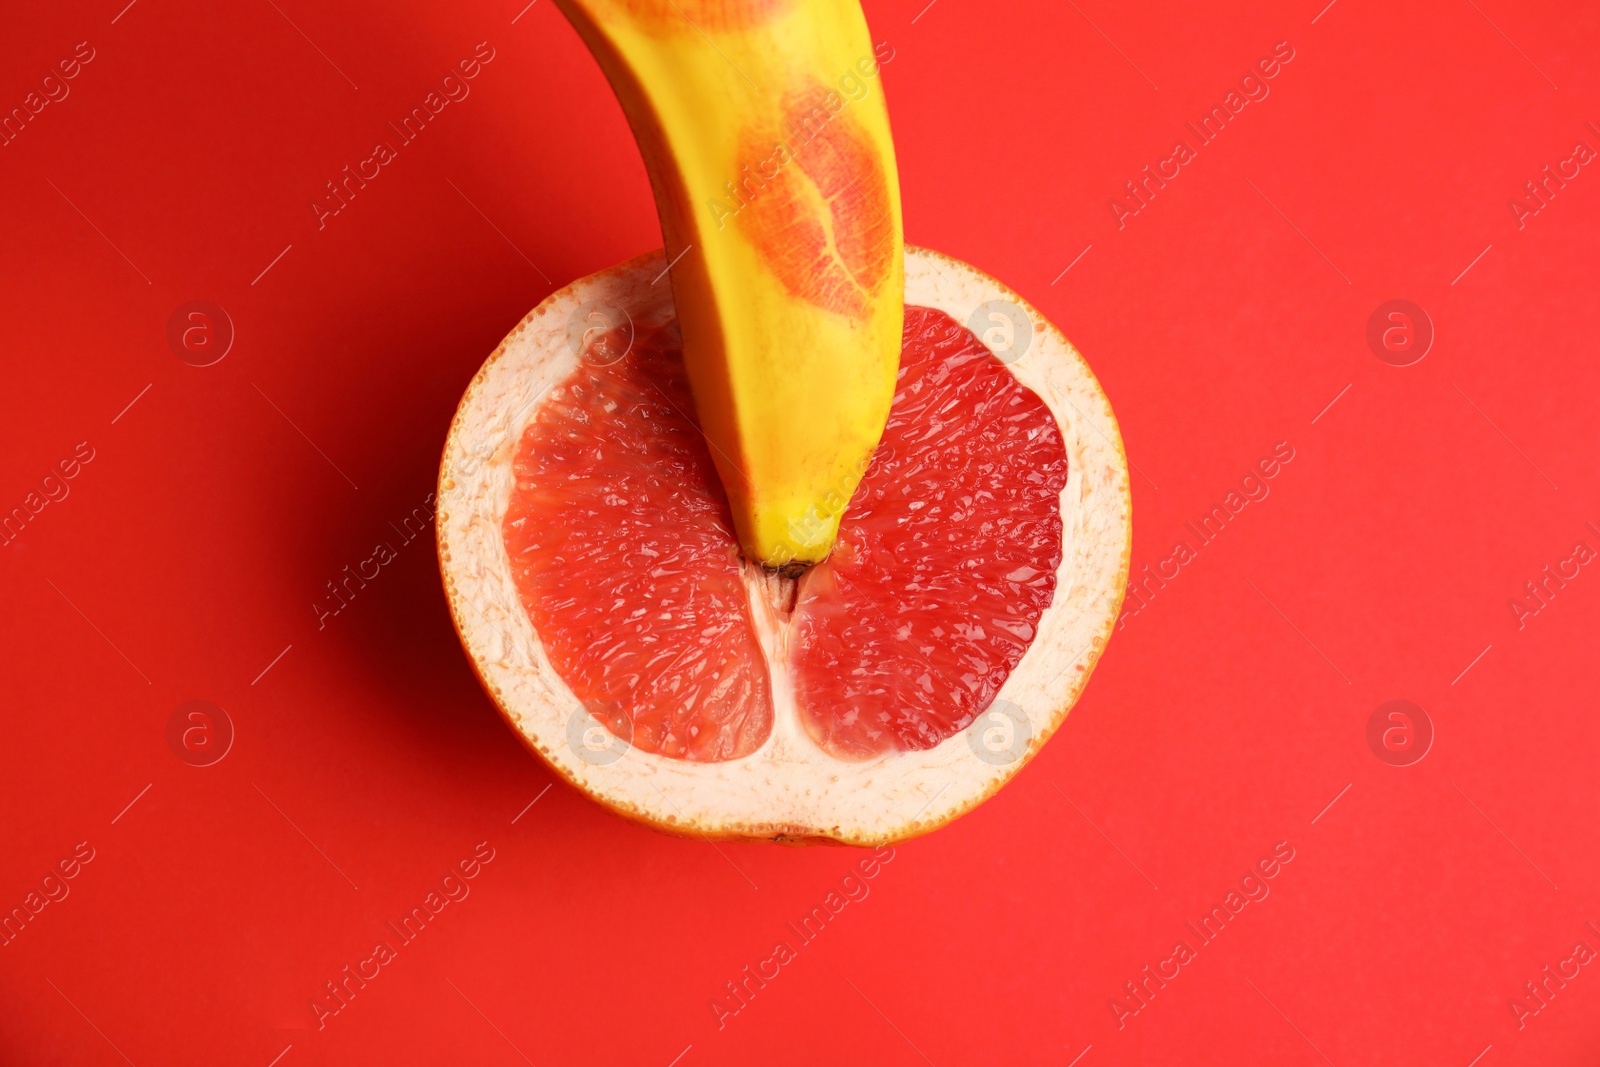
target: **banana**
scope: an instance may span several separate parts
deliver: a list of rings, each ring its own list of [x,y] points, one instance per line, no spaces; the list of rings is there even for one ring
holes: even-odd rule
[[[877,62],[858,0],[556,0],[598,61],[625,111],[649,172],[663,233],[693,398],[747,558],[790,576],[827,557],[844,510],[884,431],[895,386],[903,320],[904,266],[899,184]]]

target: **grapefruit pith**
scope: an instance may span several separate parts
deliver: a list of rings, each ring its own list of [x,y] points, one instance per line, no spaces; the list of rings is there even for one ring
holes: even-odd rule
[[[513,727],[565,778],[613,810],[663,829],[714,836],[886,843],[934,828],[982,801],[1019,769],[1066,717],[1110,634],[1127,574],[1130,523],[1127,470],[1112,411],[1086,364],[1044,317],[994,280],[945,256],[907,248],[905,342],[889,426],[844,514],[832,555],[794,580],[745,561],[685,379],[673,305],[660,252],[582,280],[546,299],[501,345],[472,382],[455,417],[441,467],[438,528],[445,587],[457,628],[484,684]],[[1000,358],[966,327],[998,307],[1017,330]],[[570,327],[593,318],[617,327],[601,338]]]

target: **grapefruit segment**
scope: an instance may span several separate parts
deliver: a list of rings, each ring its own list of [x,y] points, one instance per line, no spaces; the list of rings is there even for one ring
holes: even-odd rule
[[[879,450],[845,513],[832,556],[803,577],[795,617],[794,683],[808,730],[820,745],[840,758],[858,759],[897,749],[929,749],[972,722],[991,702],[1034,638],[1038,619],[1052,599],[1061,552],[1060,495],[1069,477],[1061,435],[1049,410],[966,328],[938,310],[907,306],[896,396]]]
[[[615,362],[585,362],[551,393],[523,434],[514,461],[515,488],[503,522],[507,555],[524,605],[552,664],[585,709],[617,736],[643,751],[687,760],[721,760],[750,754],[766,740],[773,719],[767,669],[751,624],[729,508],[695,420],[676,335],[658,327]],[[583,353],[615,353],[602,336]]]

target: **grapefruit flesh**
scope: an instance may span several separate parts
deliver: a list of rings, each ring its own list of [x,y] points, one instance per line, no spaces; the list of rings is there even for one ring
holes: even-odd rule
[[[972,333],[941,310],[907,306],[897,389],[883,440],[844,517],[832,556],[790,585],[742,560],[728,505],[689,394],[678,335],[670,322],[641,333],[621,360],[607,338],[552,390],[518,441],[502,534],[517,592],[552,666],[591,716],[640,751],[690,761],[717,762],[759,751],[773,730],[775,691],[792,691],[806,732],[822,750],[844,761],[932,747],[969,725],[991,702],[1030,645],[1053,596],[1064,541],[1059,499],[1069,477],[1066,450],[1053,414]]]
[[[613,363],[615,338],[603,337],[587,354],[604,353],[555,387],[524,434],[513,465],[515,486],[502,531],[518,591],[552,663],[585,708],[615,735],[646,752],[709,762],[749,755],[768,737],[773,715],[767,670],[751,621],[729,507],[697,424],[675,331],[659,327]]]
[[[991,702],[1034,638],[1039,618],[1053,597],[1063,541],[1059,498],[1069,475],[1063,441],[1051,412],[970,331],[941,311],[907,306],[899,377],[889,421],[874,460],[845,513],[832,555],[801,579],[792,674],[808,731],[821,746],[841,758],[863,758],[891,750],[929,749],[972,722]]]

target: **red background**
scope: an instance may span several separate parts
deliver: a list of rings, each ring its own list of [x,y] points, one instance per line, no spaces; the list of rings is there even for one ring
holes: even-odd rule
[[[1081,347],[1113,400],[1134,465],[1135,570],[1156,562],[1280,440],[1296,459],[1123,628],[1059,737],[993,802],[933,836],[904,845],[816,941],[719,1029],[710,1003],[855,865],[859,853],[677,841],[622,823],[559,783],[508,731],[474,681],[449,624],[430,543],[414,542],[320,631],[311,604],[430,492],[447,423],[470,375],[511,325],[553,288],[659,243],[644,171],[608,86],[549,0],[418,4],[101,0],[12,8],[0,46],[0,106],[11,109],[84,39],[96,56],[0,155],[0,507],[12,509],[83,440],[95,457],[0,553],[5,743],[0,748],[0,907],[12,909],[82,840],[96,856],[0,955],[0,1058],[18,1064],[674,1063],[988,1063],[1580,1064],[1600,1047],[1600,967],[1589,965],[1520,1026],[1510,1001],[1582,941],[1599,950],[1600,826],[1595,816],[1600,578],[1585,568],[1521,626],[1507,603],[1600,523],[1594,318],[1600,179],[1588,166],[1521,228],[1507,201],[1582,140],[1598,148],[1600,16],[1592,5],[1471,0],[1183,5],[868,3],[894,122],[909,240],[974,262],[1034,300]],[[1107,202],[1283,40],[1296,55],[1233,123],[1121,230]],[[307,204],[484,40],[496,57],[420,137],[320,230]],[[420,938],[319,1030],[310,1003],[483,840],[496,856]],[[1111,1001],[1282,840],[1296,857],[1198,958],[1120,1027]],[[165,335],[174,308],[199,298],[225,308],[237,337],[225,360],[201,369],[178,360]],[[1365,737],[1375,707],[1402,697],[1423,707],[1437,735],[1425,758],[1406,768],[1380,762]],[[1395,297],[1425,308],[1437,339],[1419,364],[1388,366],[1365,343],[1368,316]],[[173,709],[198,698],[226,708],[237,736],[221,763],[188,766],[166,741]]]

